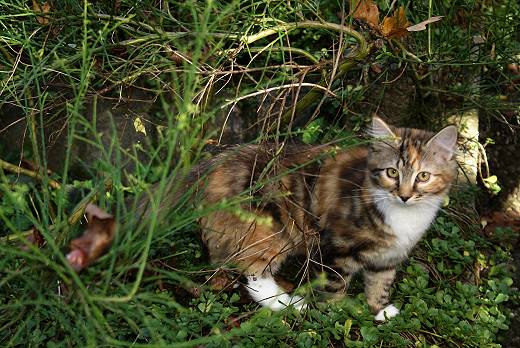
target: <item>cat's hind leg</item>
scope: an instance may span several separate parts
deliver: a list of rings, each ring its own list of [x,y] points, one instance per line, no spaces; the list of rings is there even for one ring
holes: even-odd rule
[[[294,252],[297,242],[295,232],[282,227],[265,223],[250,222],[244,221],[232,214],[225,212],[215,212],[204,219],[203,239],[208,248],[212,262],[217,263],[228,263],[236,265],[247,278],[247,283],[246,287],[252,299],[265,307],[275,310],[280,310],[291,305],[298,309],[306,308],[302,297],[289,295],[283,288],[278,285],[273,276],[288,256]]]
[[[263,306],[275,311],[283,309],[291,305],[298,310],[306,309],[306,305],[302,297],[289,295],[276,281],[273,276],[288,255],[279,247],[281,244],[279,240],[275,240],[270,243],[259,243],[252,248],[248,248],[251,256],[239,258],[238,266],[244,270],[244,272],[247,276],[247,283],[246,287],[251,298]]]
[[[306,305],[304,299],[299,296],[287,294],[284,289],[280,287],[272,276],[264,274],[265,275],[257,276],[252,275],[247,277],[248,280],[247,289],[251,298],[263,306],[275,311],[280,310],[292,305],[296,309],[301,310],[305,309]]]
[[[278,270],[289,254],[293,252],[294,245],[292,239],[283,237],[283,233],[275,232],[270,228],[266,226],[257,225],[254,230],[250,231],[243,240],[240,252],[234,257],[238,265],[244,272],[247,276],[247,290],[252,299],[261,305],[275,311],[280,310],[292,305],[296,309],[301,310],[305,309],[306,305],[302,297],[298,296],[290,295],[277,283],[273,276]]]

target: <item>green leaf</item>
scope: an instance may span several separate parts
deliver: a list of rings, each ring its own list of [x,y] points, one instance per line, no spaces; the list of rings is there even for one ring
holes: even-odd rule
[[[318,118],[309,123],[303,131],[302,137],[302,141],[306,144],[311,144],[316,143],[319,138],[319,137],[323,131],[322,127],[323,127],[324,122],[322,118]]]
[[[240,300],[240,295],[238,293],[234,293],[231,295],[230,302],[230,303],[234,303]]]
[[[509,296],[505,294],[501,293],[499,293],[495,298],[495,302],[498,303],[500,303],[508,300],[509,298]]]
[[[361,327],[360,332],[362,336],[367,343],[375,343],[377,340],[379,336],[379,331],[377,328],[373,327],[368,327],[365,326]]]
[[[347,319],[344,324],[343,329],[343,335],[344,339],[343,339],[346,346],[348,346],[348,342],[350,341],[350,337],[349,334],[353,323],[351,319]]]

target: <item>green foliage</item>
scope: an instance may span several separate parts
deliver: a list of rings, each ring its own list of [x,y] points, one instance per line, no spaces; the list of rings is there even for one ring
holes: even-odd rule
[[[1,206],[1,214],[3,218],[10,221],[16,229],[21,230],[29,228],[31,225],[31,221],[27,218],[28,204],[28,199],[29,187],[23,183],[19,185],[15,185],[12,190],[7,190],[6,185],[1,189],[7,193],[2,196]]]
[[[314,144],[322,137],[324,121],[321,117],[309,123],[306,127],[302,132],[302,141],[306,144]]]
[[[383,343],[392,347],[450,345],[460,342],[472,347],[493,346],[499,331],[507,328],[508,315],[503,306],[511,294],[512,277],[505,265],[510,257],[508,252],[475,234],[465,235],[446,217],[439,217],[431,234],[422,244],[428,260],[420,261],[414,257],[402,271],[403,277],[395,284],[394,301],[401,306],[401,314],[387,323],[379,324],[374,323],[363,294],[336,302],[316,302],[305,313],[289,310],[276,313],[263,309],[251,312],[257,305],[240,305],[238,293],[214,293],[204,287],[201,295],[186,302],[186,297],[192,297],[184,290],[194,285],[193,280],[200,282],[200,275],[187,276],[182,273],[155,266],[161,260],[185,270],[196,270],[189,264],[198,262],[193,249],[200,245],[194,235],[179,231],[168,236],[171,241],[161,248],[161,239],[157,237],[149,257],[148,274],[144,276],[138,293],[131,299],[119,302],[118,297],[128,294],[135,280],[135,268],[120,255],[112,274],[103,271],[110,263],[110,258],[131,248],[131,241],[122,241],[109,254],[71,283],[71,275],[60,275],[57,269],[50,269],[41,262],[38,254],[16,253],[4,246],[0,248],[2,255],[1,267],[5,270],[1,284],[3,291],[13,295],[3,297],[0,307],[3,328],[1,339],[13,346],[30,342],[37,345],[70,344],[85,342],[100,344],[152,343],[158,345],[190,341],[189,346],[206,345],[210,347],[238,345],[248,347],[280,345],[305,347],[338,345],[342,342],[347,346],[369,347]],[[482,270],[479,284],[465,279],[472,276],[473,265],[480,265]],[[166,245],[175,245],[176,254],[171,255]],[[55,266],[64,271],[59,261]],[[158,280],[162,283],[162,290],[158,288]],[[23,272],[14,272],[22,266]],[[7,313],[17,313],[13,318]]]

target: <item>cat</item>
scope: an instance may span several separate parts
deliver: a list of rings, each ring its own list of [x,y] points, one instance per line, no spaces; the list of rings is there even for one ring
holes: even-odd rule
[[[251,298],[263,306],[277,311],[291,305],[300,310],[307,308],[304,298],[286,293],[273,277],[290,255],[304,254],[314,262],[341,275],[340,281],[329,283],[327,287],[339,293],[345,292],[352,277],[357,272],[362,271],[368,305],[378,321],[398,315],[399,309],[389,302],[389,292],[396,274],[396,268],[407,256],[433,221],[457,174],[457,166],[454,157],[457,138],[456,126],[449,126],[434,134],[423,130],[391,127],[378,117],[373,117],[369,133],[372,139],[368,146],[353,147],[342,150],[331,146],[283,145],[277,147],[271,144],[236,146],[221,153],[192,171],[190,181],[197,181],[203,206],[210,207],[238,196],[250,198],[237,209],[215,209],[199,220],[202,238],[213,264],[234,264],[247,278],[247,290]]]

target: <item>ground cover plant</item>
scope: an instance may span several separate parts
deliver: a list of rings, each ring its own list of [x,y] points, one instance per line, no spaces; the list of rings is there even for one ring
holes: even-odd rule
[[[478,108],[481,123],[499,122],[518,128],[518,22],[520,7],[515,1],[339,1],[127,1],[101,2],[0,0],[0,341],[3,346],[273,346],[498,347],[514,333],[511,307],[518,306],[520,299],[512,279],[511,254],[517,236],[510,227],[484,232],[475,199],[501,188],[489,170],[480,170],[480,187],[458,184],[433,226],[398,273],[393,292],[394,303],[400,306],[401,314],[387,323],[374,322],[361,289],[361,280],[355,280],[345,300],[319,301],[317,289],[326,276],[308,279],[300,270],[305,260],[294,260],[284,271],[311,305],[306,312],[287,310],[274,313],[248,301],[230,280],[240,283],[229,266],[227,276],[215,265],[210,265],[198,236],[196,221],[214,207],[199,208],[188,203],[189,190],[174,201],[162,196],[165,188],[216,149],[234,143],[276,142],[331,143],[343,148],[363,142],[362,130],[375,111],[409,126],[436,127],[453,117]],[[106,252],[78,273],[67,258],[72,240],[80,236],[88,225],[82,214],[90,202],[111,214],[118,227]],[[148,198],[153,212],[144,218],[138,214],[139,199]],[[246,196],[221,203],[218,208],[236,209]],[[167,216],[157,218],[164,205],[170,206]],[[501,136],[495,133],[494,139],[480,139],[484,146]]]

